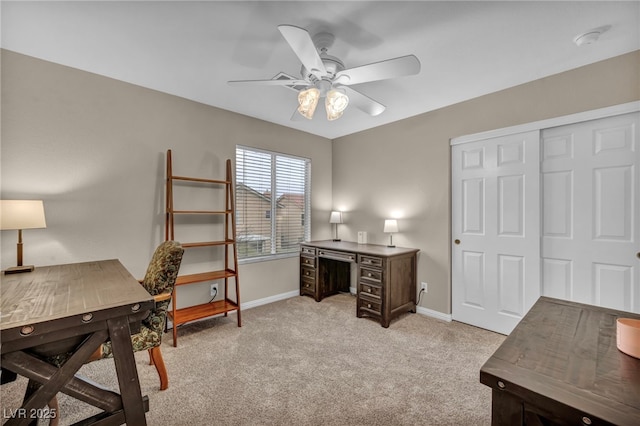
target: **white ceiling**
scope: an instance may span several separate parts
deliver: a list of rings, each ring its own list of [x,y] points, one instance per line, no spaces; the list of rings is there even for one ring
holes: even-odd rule
[[[1,45],[6,49],[168,93],[332,139],[405,118],[635,50],[640,49],[640,2],[588,1],[506,1],[496,2],[474,1],[388,1],[283,1],[223,2],[159,1],[101,2],[97,1],[45,2],[1,1]],[[280,72],[299,77],[300,62],[277,29],[278,24],[290,24],[305,28],[313,35],[322,31],[332,32],[337,38],[328,53],[341,59],[347,68],[410,54],[416,55],[423,65],[418,75],[363,84],[353,87],[388,107],[380,116],[372,117],[355,108],[348,108],[341,119],[331,122],[317,112],[313,120],[290,120],[297,105],[296,92],[283,87],[241,87],[228,85],[227,80],[270,79]],[[603,25],[612,25],[597,43],[578,47],[572,42],[576,35]]]

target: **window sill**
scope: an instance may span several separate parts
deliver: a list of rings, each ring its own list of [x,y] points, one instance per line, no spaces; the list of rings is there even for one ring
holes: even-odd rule
[[[292,252],[290,253],[286,253],[256,257],[246,258],[237,260],[239,265],[262,262],[273,261],[287,258],[298,257],[300,252]]]

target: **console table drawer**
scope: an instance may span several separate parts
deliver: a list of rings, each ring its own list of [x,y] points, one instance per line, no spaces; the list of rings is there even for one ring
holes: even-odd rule
[[[372,281],[377,283],[381,283],[383,274],[381,270],[373,269],[363,267],[359,267],[359,281],[365,280]]]
[[[383,268],[384,264],[384,260],[382,258],[365,255],[359,255],[359,259],[358,263],[361,265],[367,266],[371,266],[379,268]]]
[[[323,257],[325,258],[348,262],[356,262],[356,254],[350,253],[320,249],[319,248],[317,253],[319,257]]]
[[[367,313],[372,313],[378,315],[382,315],[382,304],[381,300],[370,299],[365,297],[358,297],[358,310],[361,310]]]
[[[364,294],[368,296],[374,297],[379,300],[382,296],[382,287],[378,285],[373,285],[366,283],[361,283],[359,284],[360,288],[360,294]]]

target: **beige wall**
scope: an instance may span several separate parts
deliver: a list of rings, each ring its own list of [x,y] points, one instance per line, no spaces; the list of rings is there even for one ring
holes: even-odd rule
[[[418,280],[428,282],[428,293],[422,296],[421,307],[446,314],[451,313],[450,254],[450,139],[459,136],[536,121],[633,101],[640,99],[640,50],[625,55],[478,98],[367,131],[333,140],[333,207],[345,210],[345,224],[341,226],[341,237],[346,240],[357,240],[357,231],[368,231],[369,243],[388,243],[388,236],[382,233],[383,221],[397,211],[401,212],[399,223],[400,232],[393,237],[395,245],[419,248]]]
[[[137,277],[142,277],[155,246],[164,239],[164,186],[166,149],[173,149],[175,174],[223,178],[226,158],[234,159],[236,143],[312,158],[312,219],[313,239],[330,238],[331,230],[327,220],[331,206],[331,141],[326,139],[133,85],[7,51],[2,49],[1,195],[3,199],[21,198],[44,199],[48,228],[24,231],[26,264],[47,265],[117,257]],[[242,303],[298,290],[298,258],[242,265],[240,269]],[[16,264],[16,231],[2,231],[2,269]],[[187,272],[206,263],[207,252],[191,252],[183,262],[183,270]],[[191,288],[181,302],[207,301],[209,292],[205,285]]]
[[[640,99],[640,52],[636,52],[332,141],[173,96],[2,50],[1,198],[44,198],[48,229],[25,231],[25,263],[43,265],[106,258],[119,258],[135,276],[142,276],[155,245],[163,240],[164,160],[166,149],[173,149],[177,170],[187,167],[195,174],[206,176],[222,172],[225,158],[233,158],[236,143],[312,158],[312,239],[330,238],[329,211],[338,207],[346,212],[339,232],[342,240],[357,240],[357,231],[369,231],[369,242],[385,244],[389,238],[382,233],[383,219],[401,211],[400,232],[393,237],[396,245],[420,248],[418,279],[429,283],[429,293],[422,298],[421,307],[446,314],[450,312],[450,240],[449,140],[454,137],[619,104]],[[242,302],[249,302],[298,289],[298,258],[241,265]],[[1,264],[3,269],[15,263],[15,231],[2,231]],[[201,287],[188,296],[194,299],[207,300],[208,289]],[[191,260],[194,265],[205,259],[204,254]]]

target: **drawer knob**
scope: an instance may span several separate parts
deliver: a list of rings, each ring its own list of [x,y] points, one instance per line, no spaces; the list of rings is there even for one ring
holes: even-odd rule
[[[586,425],[591,425],[592,423],[591,419],[589,417],[583,416],[582,419],[583,424]]]
[[[502,381],[498,381],[497,384],[500,389],[505,389],[506,386],[504,382]]]
[[[371,288],[368,288],[367,290],[370,294],[372,292]]]
[[[373,306],[371,304],[367,304],[367,307],[370,308]]]
[[[370,277],[373,275],[370,273],[368,273],[367,276]]]

